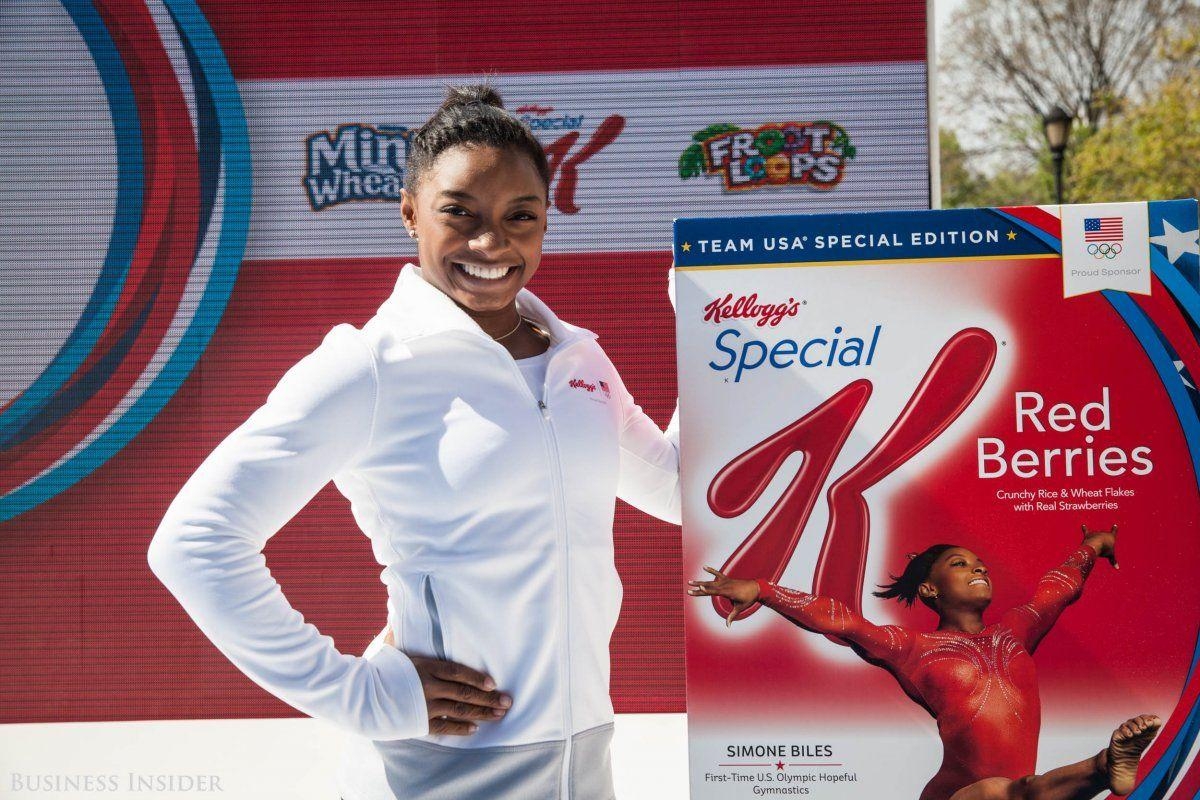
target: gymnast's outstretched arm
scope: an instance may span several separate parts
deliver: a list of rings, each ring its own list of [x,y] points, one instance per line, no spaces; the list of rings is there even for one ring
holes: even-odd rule
[[[742,580],[730,578],[710,567],[704,568],[716,578],[711,581],[689,581],[691,596],[724,596],[733,603],[734,609],[729,618],[730,623],[744,609],[756,602],[762,603],[804,629],[829,636],[839,643],[850,646],[870,661],[888,665],[897,665],[905,659],[912,646],[912,636],[904,628],[892,625],[878,626],[863,617],[841,601],[788,588],[763,580]]]
[[[1044,636],[1049,632],[1065,609],[1081,596],[1084,584],[1098,558],[1106,558],[1116,567],[1115,547],[1116,527],[1104,532],[1091,532],[1084,526],[1084,540],[1063,564],[1042,576],[1029,602],[1005,612],[1003,623],[1009,627],[1030,653],[1034,651]]]

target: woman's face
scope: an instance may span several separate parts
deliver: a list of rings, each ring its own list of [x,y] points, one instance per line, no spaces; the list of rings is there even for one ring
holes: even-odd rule
[[[940,607],[950,607],[985,608],[992,600],[992,584],[988,569],[978,556],[966,548],[954,547],[944,553],[935,561],[925,582],[921,584],[920,593],[923,598],[935,600]]]
[[[511,307],[519,290],[531,279],[539,266],[547,223],[547,191],[533,162],[522,153],[485,146],[461,145],[447,149],[438,156],[413,191],[403,190],[401,208],[405,226],[416,233],[420,263],[424,277],[466,310],[484,315]]]

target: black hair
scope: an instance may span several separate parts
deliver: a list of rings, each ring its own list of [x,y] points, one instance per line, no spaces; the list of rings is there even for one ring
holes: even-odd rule
[[[448,86],[446,98],[438,110],[410,138],[408,151],[406,185],[411,189],[417,187],[422,177],[442,152],[454,146],[465,145],[485,146],[522,153],[531,159],[548,191],[551,172],[544,149],[526,125],[514,115],[503,108],[502,98],[496,90],[486,83],[462,86]]]
[[[891,575],[892,583],[880,585],[881,591],[872,592],[874,596],[886,599],[894,599],[910,607],[919,596],[918,588],[928,577],[934,564],[941,555],[958,546],[949,544],[936,544],[917,554],[910,555],[910,559],[901,575]]]

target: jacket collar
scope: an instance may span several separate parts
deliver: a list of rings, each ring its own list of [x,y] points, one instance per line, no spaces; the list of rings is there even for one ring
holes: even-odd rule
[[[384,317],[406,338],[455,331],[463,331],[491,340],[476,322],[439,289],[423,278],[420,268],[412,264],[406,264],[399,274],[392,294],[379,309],[379,316]],[[584,338],[597,339],[595,333],[559,320],[545,303],[528,290],[522,288],[517,297],[518,311],[541,326],[550,336],[552,347],[557,347],[572,340]]]

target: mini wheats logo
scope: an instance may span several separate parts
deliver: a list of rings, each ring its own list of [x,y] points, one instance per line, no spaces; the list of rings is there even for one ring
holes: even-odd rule
[[[857,156],[846,130],[831,121],[768,123],[752,130],[725,123],[712,125],[693,135],[693,143],[686,148],[679,158],[679,172],[681,179],[720,174],[727,190],[743,190],[806,184],[816,189],[829,190],[841,182],[846,164]]]
[[[322,131],[306,138],[306,170],[303,182],[310,206],[315,211],[354,201],[386,201],[399,202],[411,130],[398,126],[376,126],[353,123],[338,126],[334,132]]]

